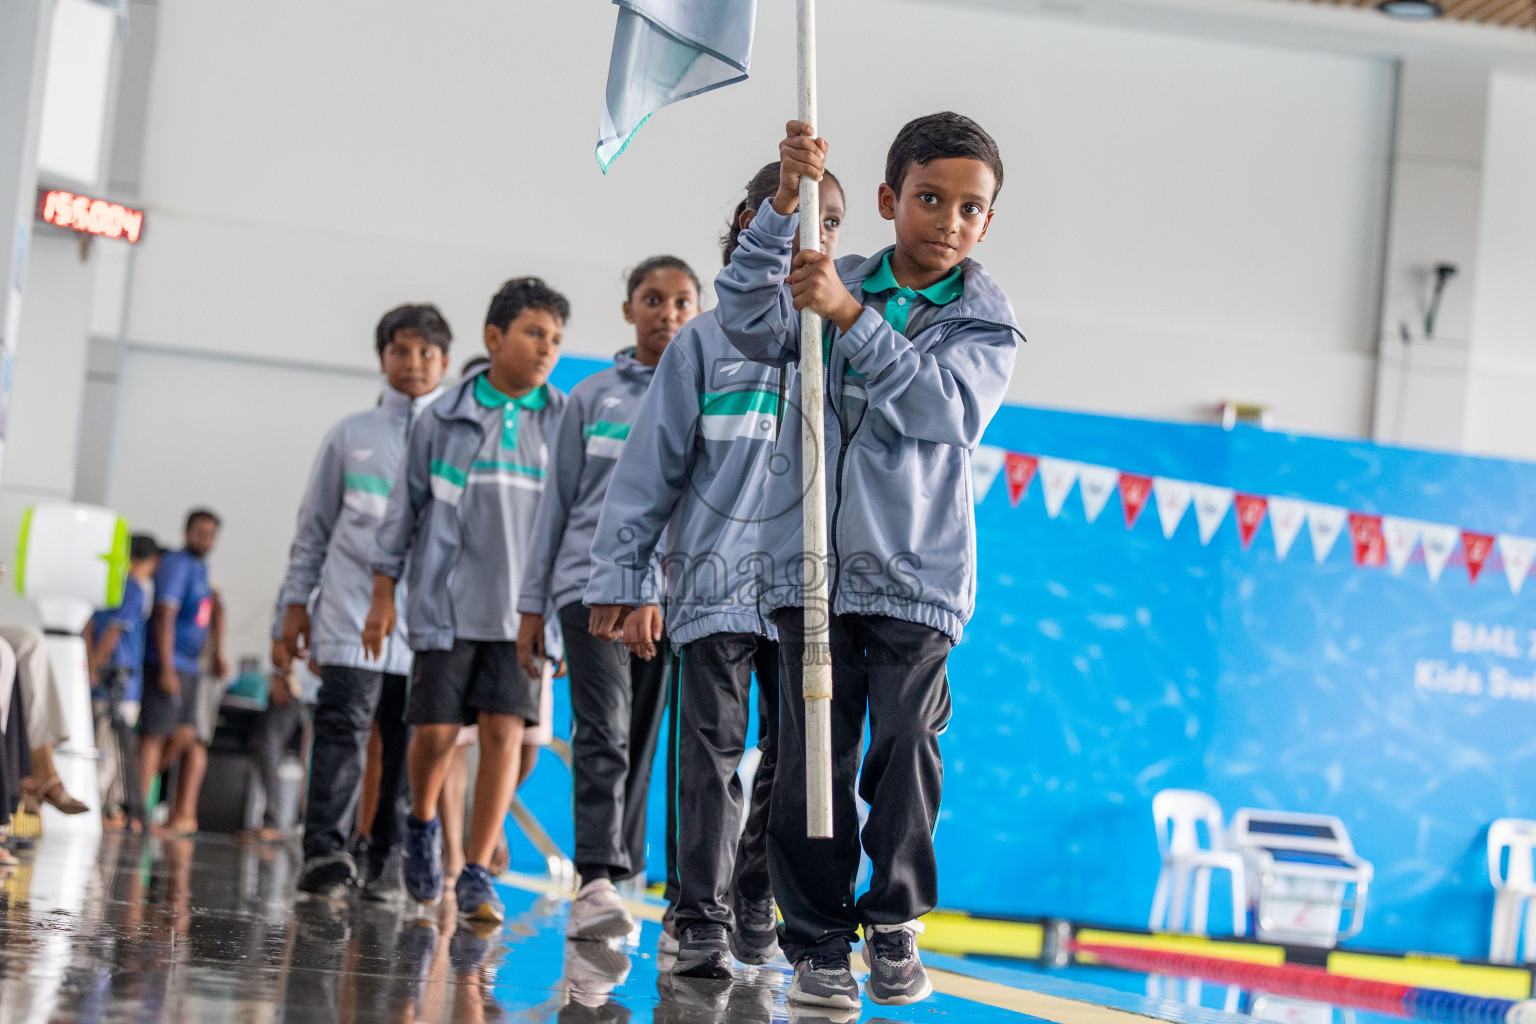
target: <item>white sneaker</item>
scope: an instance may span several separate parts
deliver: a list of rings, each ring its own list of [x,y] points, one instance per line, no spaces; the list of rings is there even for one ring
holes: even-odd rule
[[[675,958],[680,950],[680,941],[676,931],[675,920],[673,913],[673,908],[669,906],[663,919],[661,931],[658,938],[657,949],[658,956],[669,956]]]
[[[626,908],[612,882],[606,878],[598,878],[583,885],[570,905],[566,933],[567,938],[580,940],[618,938],[628,935],[634,929],[635,921]]]

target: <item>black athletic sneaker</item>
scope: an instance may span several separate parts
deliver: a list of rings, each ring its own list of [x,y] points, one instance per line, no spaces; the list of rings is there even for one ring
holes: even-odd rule
[[[730,935],[730,951],[742,964],[759,965],[766,963],[779,953],[777,938],[777,917],[774,902],[771,896],[760,900],[749,900],[733,895],[732,908],[736,926]]]
[[[932,991],[932,986],[920,961],[915,941],[918,925],[910,922],[905,924],[866,926],[863,956],[869,972],[865,991],[873,1002],[883,1005],[905,1005],[925,999]]]
[[[793,980],[787,994],[787,999],[794,1003],[848,1010],[861,1007],[858,985],[850,971],[847,953],[813,953],[797,961],[794,966]]]
[[[681,977],[729,980],[732,976],[726,926],[716,923],[695,923],[684,928],[677,957],[671,973]]]
[[[306,860],[297,884],[298,890],[305,893],[330,896],[352,884],[356,876],[356,868],[352,857],[346,851],[337,851]]]
[[[369,874],[362,886],[361,894],[363,899],[375,903],[388,903],[401,900],[405,892],[403,873],[403,851],[397,847],[389,852],[382,863],[371,863]]]

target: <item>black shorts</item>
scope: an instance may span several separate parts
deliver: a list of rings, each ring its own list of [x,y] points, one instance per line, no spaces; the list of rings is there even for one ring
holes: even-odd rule
[[[159,666],[145,665],[143,689],[138,727],[142,735],[156,737],[169,737],[181,726],[198,727],[198,702],[199,674],[177,670],[180,682],[180,696],[170,697],[159,686]]]
[[[480,711],[519,717],[528,725],[536,724],[540,718],[541,682],[527,677],[518,663],[516,643],[512,641],[480,641],[455,639],[452,650],[416,651],[406,718],[411,725],[446,724],[475,724]]]

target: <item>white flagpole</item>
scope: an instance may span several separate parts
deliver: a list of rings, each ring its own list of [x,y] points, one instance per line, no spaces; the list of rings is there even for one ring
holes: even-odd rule
[[[830,606],[828,584],[826,501],[824,470],[824,373],[821,317],[807,308],[801,315],[801,398],[805,580],[803,694],[805,721],[807,836],[828,839],[833,835],[831,723],[832,676],[829,637]],[[815,127],[817,121],[814,0],[797,0],[798,119]],[[801,251],[819,251],[819,184],[806,176],[801,182],[799,202]]]

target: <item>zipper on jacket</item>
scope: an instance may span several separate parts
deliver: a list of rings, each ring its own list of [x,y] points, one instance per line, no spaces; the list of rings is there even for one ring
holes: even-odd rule
[[[850,439],[838,407],[838,402],[834,400],[831,407],[838,426],[839,440],[839,452],[835,478],[837,490],[834,502],[834,507],[828,530],[834,568],[828,591],[829,604],[835,605],[835,597],[841,574],[841,561],[838,540],[838,525],[843,497],[843,471]],[[828,358],[824,371],[824,402],[830,395],[831,377],[830,360]],[[823,345],[829,341],[824,334]],[[828,614],[833,610],[829,606]]]

